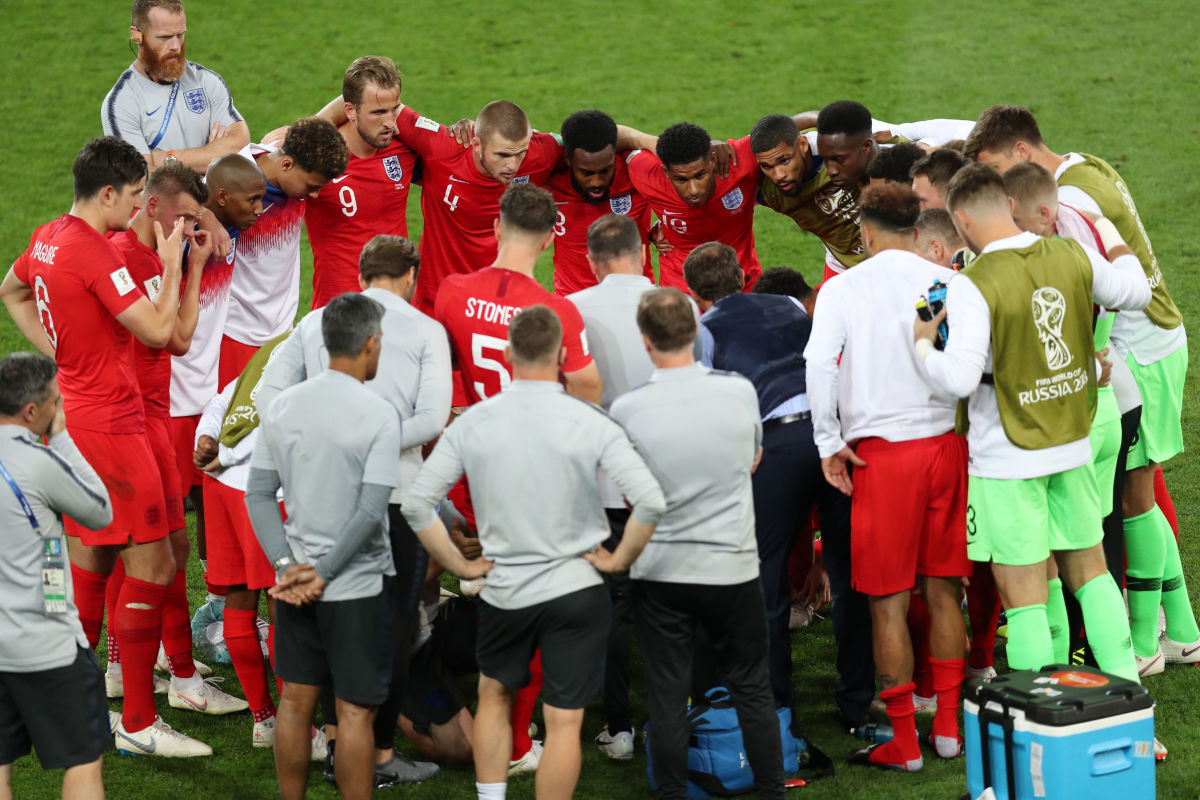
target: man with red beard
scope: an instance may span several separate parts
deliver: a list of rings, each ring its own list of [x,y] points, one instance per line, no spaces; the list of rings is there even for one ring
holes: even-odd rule
[[[186,59],[186,21],[181,0],[133,0],[130,40],[138,45],[137,59],[120,77],[103,102],[101,112],[104,134],[119,137],[133,144],[146,160],[151,171],[174,157],[203,175],[211,162],[222,156],[237,152],[250,143],[248,126],[234,106],[227,85],[217,73]]]

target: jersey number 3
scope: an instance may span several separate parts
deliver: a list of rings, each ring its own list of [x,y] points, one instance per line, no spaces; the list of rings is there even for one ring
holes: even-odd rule
[[[499,387],[501,391],[509,386],[511,382],[511,376],[502,360],[507,343],[505,339],[478,333],[474,333],[471,340],[472,362],[476,368],[496,373],[499,380]],[[482,381],[474,381],[473,385],[476,393],[482,400],[490,396]],[[497,353],[497,358],[492,358],[485,355],[485,351],[491,351]]]

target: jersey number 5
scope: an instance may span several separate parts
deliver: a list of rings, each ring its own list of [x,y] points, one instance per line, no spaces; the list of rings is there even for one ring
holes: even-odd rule
[[[501,391],[509,386],[511,382],[511,376],[502,360],[503,352],[507,345],[507,340],[478,333],[474,333],[471,340],[472,360],[475,367],[496,373],[499,380],[499,387]],[[483,382],[475,380],[473,384],[476,394],[481,398],[486,398],[490,396],[486,390]],[[485,351],[491,351],[498,354],[498,358],[491,358],[485,355]]]

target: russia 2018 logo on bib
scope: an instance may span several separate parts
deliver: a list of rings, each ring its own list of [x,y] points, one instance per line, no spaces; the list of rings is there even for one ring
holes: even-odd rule
[[[207,106],[206,96],[203,88],[196,88],[185,91],[184,96],[185,105],[191,111],[197,114],[201,114],[206,110]]]
[[[721,198],[721,202],[726,209],[731,211],[739,208],[743,203],[744,198],[740,188],[735,188]]]
[[[396,182],[401,181],[403,174],[403,170],[402,166],[399,162],[398,156],[393,155],[384,158],[382,162],[387,177]]]
[[[613,214],[622,215],[626,215],[632,210],[632,202],[631,195],[627,193],[619,196],[610,198],[609,203],[610,209]]]

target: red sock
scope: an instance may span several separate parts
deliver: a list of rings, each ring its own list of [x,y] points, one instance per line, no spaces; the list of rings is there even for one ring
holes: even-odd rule
[[[95,648],[98,644],[101,626],[104,615],[106,575],[87,571],[72,563],[71,568],[75,603],[78,611],[80,621],[91,648]]]
[[[275,663],[275,629],[274,624],[270,624],[267,629],[268,631],[267,637],[268,657],[273,671]],[[282,698],[283,690],[283,681],[276,675],[275,679],[277,686],[277,696]]]
[[[934,680],[930,665],[929,632],[931,623],[928,606],[922,595],[914,592],[910,598],[910,604],[907,620],[914,654],[913,681],[915,685],[914,694],[930,699],[934,694]]]
[[[107,660],[109,664],[120,664],[119,648],[116,641],[115,627],[113,623],[119,592],[125,576],[125,568],[122,560],[118,558],[113,571],[109,576],[106,584],[105,597],[107,640]]]
[[[166,589],[167,594],[163,604],[161,640],[169,662],[172,675],[181,678],[191,678],[195,675],[187,594],[186,571],[181,569],[176,572],[174,580]]]
[[[938,705],[933,722],[932,731],[934,735],[954,738],[958,738],[958,707],[961,696],[961,690],[965,669],[965,660],[961,658],[949,660],[936,659],[931,657],[930,662]]]
[[[894,738],[873,750],[870,757],[873,763],[899,765],[906,770],[920,769],[923,764],[916,731],[912,696],[914,685],[911,681],[905,685],[882,691],[880,697],[885,703],[889,719],[894,731]]]
[[[543,684],[543,675],[539,649],[530,663],[531,680],[529,684],[516,692],[512,710],[512,749],[511,760],[518,760],[530,751],[532,745],[529,727],[535,705]]]
[[[254,721],[258,722],[274,715],[276,710],[268,690],[266,670],[264,664],[256,624],[256,612],[251,609],[232,609],[227,606],[224,613],[224,632],[225,640],[235,671],[253,715]]]
[[[970,624],[971,640],[968,663],[971,668],[980,669],[993,666],[995,635],[1001,604],[989,563],[974,562],[973,571],[967,591],[967,608]]]
[[[1155,503],[1163,513],[1171,527],[1177,541],[1179,536],[1179,530],[1177,517],[1173,501],[1167,489],[1161,465],[1156,468],[1154,482]]]
[[[144,729],[153,722],[156,714],[153,696],[153,673],[162,627],[162,608],[167,591],[166,587],[137,579],[127,575],[123,582],[117,605],[114,623],[123,659],[124,703],[122,720],[126,730],[132,732]]]

